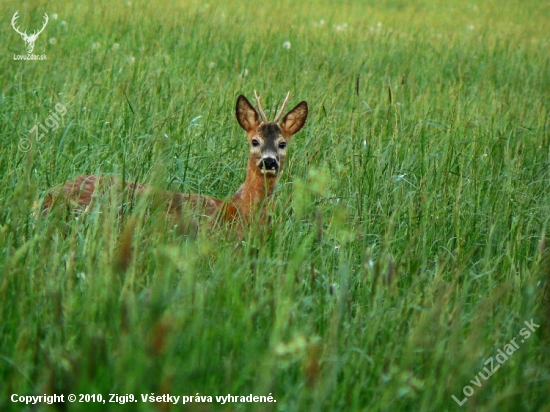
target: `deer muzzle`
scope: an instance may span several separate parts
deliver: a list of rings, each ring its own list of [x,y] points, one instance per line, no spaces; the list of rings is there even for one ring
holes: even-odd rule
[[[266,174],[272,174],[274,175],[278,173],[279,167],[279,162],[273,157],[265,157],[260,161],[259,165],[261,173]]]

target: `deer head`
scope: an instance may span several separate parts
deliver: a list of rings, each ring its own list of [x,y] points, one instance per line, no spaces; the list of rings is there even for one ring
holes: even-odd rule
[[[278,177],[282,172],[286,156],[286,148],[291,136],[298,132],[305,124],[308,112],[307,101],[302,101],[285,115],[279,122],[287,104],[290,92],[286,97],[281,108],[272,122],[268,121],[260,102],[260,98],[254,90],[256,102],[260,116],[244,95],[239,95],[236,106],[236,116],[239,124],[247,133],[250,147],[249,166],[249,171],[262,174],[266,179]]]
[[[16,28],[16,21],[19,16],[17,10],[13,17],[11,22],[12,26],[17,33],[20,34],[23,39],[26,43],[27,53],[32,54],[36,41],[38,37],[42,32],[45,28],[49,20],[49,18],[47,14],[44,15],[44,21],[43,25],[41,29],[37,31],[35,30],[31,35],[27,35],[26,31],[22,33],[17,26]]]

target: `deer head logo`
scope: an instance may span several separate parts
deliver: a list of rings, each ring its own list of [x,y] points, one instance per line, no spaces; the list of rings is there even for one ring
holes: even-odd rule
[[[27,35],[26,30],[22,33],[17,26],[16,28],[16,21],[19,16],[17,10],[12,19],[11,24],[14,29],[22,38],[26,43],[27,53],[32,54],[36,41],[38,37],[42,32],[45,28],[49,20],[49,18],[47,14],[44,15],[44,21],[43,25],[41,29],[37,31],[35,30],[31,35]]]

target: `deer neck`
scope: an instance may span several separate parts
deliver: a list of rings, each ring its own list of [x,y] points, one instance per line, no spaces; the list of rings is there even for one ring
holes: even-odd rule
[[[277,183],[278,176],[265,175],[260,172],[252,159],[249,159],[246,178],[245,181],[231,199],[236,204],[240,206],[239,208],[251,212],[257,209],[273,192]]]

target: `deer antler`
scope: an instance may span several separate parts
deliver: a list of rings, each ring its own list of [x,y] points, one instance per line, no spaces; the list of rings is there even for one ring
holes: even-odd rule
[[[27,36],[26,31],[24,33],[20,31],[18,27],[15,26],[17,18],[19,17],[18,12],[17,10],[13,17],[11,22],[12,26],[16,32],[22,36]]]
[[[44,30],[46,26],[49,21],[49,18],[47,14],[45,12],[44,18],[45,16],[45,22],[44,20],[43,27],[37,32],[39,33],[34,33],[33,31],[33,36],[38,36]]]
[[[254,94],[258,109],[262,118],[263,122],[268,123],[268,121],[262,107],[261,108],[260,98],[257,93],[255,89],[254,91]]]
[[[289,99],[290,93],[289,91],[283,103],[281,108],[277,114],[273,122],[278,122],[284,111]]]

